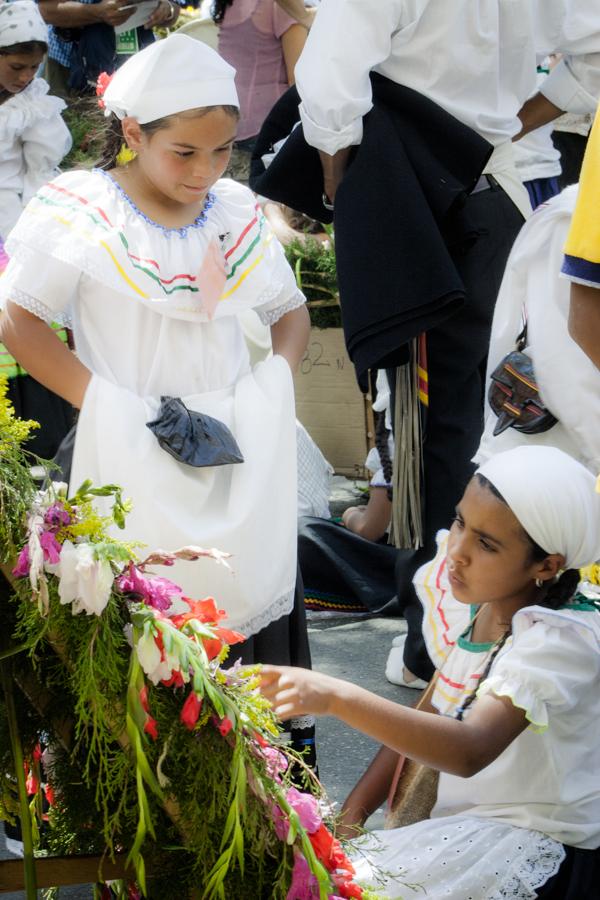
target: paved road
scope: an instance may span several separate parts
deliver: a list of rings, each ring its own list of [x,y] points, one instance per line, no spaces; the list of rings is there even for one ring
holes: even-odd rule
[[[381,618],[367,619],[351,619],[346,616],[336,616],[313,614],[308,621],[314,668],[335,676],[352,680],[391,699],[404,703],[412,703],[416,692],[389,684],[384,678],[384,666],[392,638],[400,631],[404,623],[394,619]],[[321,778],[332,800],[341,803],[377,749],[375,743],[330,717],[318,720],[317,731],[317,745]],[[90,900],[93,891],[88,887],[61,889],[61,900]],[[371,818],[371,827],[380,827],[384,816],[380,811]],[[24,894],[0,894],[1,900],[23,900]],[[0,843],[0,859],[7,856],[2,839]]]

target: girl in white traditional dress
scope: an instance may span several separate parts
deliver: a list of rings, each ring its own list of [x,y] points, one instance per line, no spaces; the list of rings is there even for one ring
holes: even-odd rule
[[[569,900],[598,896],[600,818],[600,614],[597,603],[576,594],[579,567],[600,557],[600,499],[591,474],[578,462],[554,447],[526,446],[495,455],[478,470],[461,498],[450,532],[439,532],[439,555],[416,574],[415,585],[424,607],[424,634],[438,673],[429,705],[418,711],[380,698],[352,684],[314,672],[265,666],[261,688],[282,717],[311,713],[333,715],[383,742],[383,748],[344,804],[345,825],[362,824],[385,797],[400,753],[440,771],[437,799],[430,818],[405,827],[374,833],[358,840],[355,864],[359,882],[374,884],[374,866],[387,873],[383,888],[390,897],[449,897],[458,900],[497,900],[501,898]]]
[[[4,242],[28,201],[43,184],[58,174],[58,165],[71,147],[71,136],[60,114],[66,104],[60,99],[48,95],[48,84],[36,75],[47,49],[47,28],[33,0],[0,1],[0,274],[8,262]],[[71,409],[67,404],[33,380],[20,368],[4,346],[0,345],[0,373],[9,378],[9,397],[20,417],[37,419],[42,426],[28,447],[42,456],[52,456],[72,423]],[[66,340],[64,328],[60,335]]]
[[[221,177],[229,159],[239,113],[233,69],[209,47],[177,33],[139,52],[119,69],[103,94],[104,107],[118,125],[118,145],[108,154],[102,170],[68,172],[47,185],[30,202],[7,243],[11,259],[0,286],[5,306],[1,337],[32,374],[80,409],[71,473],[73,488],[89,477],[97,484],[117,482],[134,501],[125,536],[168,550],[190,544],[217,548],[232,554],[231,567],[177,563],[172,576],[186,595],[197,598],[212,594],[229,615],[229,625],[249,637],[241,652],[244,660],[310,661],[301,592],[296,589],[296,512],[295,423],[292,371],[303,355],[308,337],[308,314],[292,273],[250,190]],[[147,424],[161,417],[161,397],[176,398],[186,428],[198,412],[227,426],[243,457],[242,463],[194,467],[174,457],[174,444],[165,450]],[[252,307],[271,328],[274,356],[252,369],[237,314]],[[46,325],[54,317],[72,326],[78,356],[71,354]],[[115,158],[124,141],[134,158],[120,165]],[[200,436],[197,431],[189,446],[195,453]]]

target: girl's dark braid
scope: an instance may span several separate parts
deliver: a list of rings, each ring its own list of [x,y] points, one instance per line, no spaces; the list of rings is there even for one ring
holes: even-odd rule
[[[475,699],[478,691],[480,687],[488,676],[492,666],[493,662],[511,634],[511,629],[508,629],[496,643],[491,653],[478,684],[468,697],[464,701],[456,713],[455,717],[458,721],[462,721],[465,712],[471,706]]]
[[[568,604],[572,600],[581,577],[578,569],[568,569],[563,571],[557,581],[549,584],[541,597],[539,602],[541,606],[545,606],[551,609],[557,609]]]
[[[393,462],[390,456],[389,449],[389,431],[386,427],[385,420],[385,411],[375,413],[375,445],[378,452],[385,479],[388,485],[387,491],[390,502],[392,499]]]
[[[110,170],[117,166],[117,157],[122,147],[124,140],[121,123],[119,119],[112,113],[106,124],[104,143],[100,157],[96,164],[96,167],[104,170]]]

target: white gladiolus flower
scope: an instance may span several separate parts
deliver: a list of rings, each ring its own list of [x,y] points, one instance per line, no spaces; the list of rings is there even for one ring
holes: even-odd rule
[[[161,662],[161,652],[151,632],[145,632],[138,641],[135,647],[139,662],[145,673],[155,685],[163,678],[168,677],[168,675],[163,674]]]
[[[96,559],[92,545],[88,543],[75,544],[66,540],[62,547],[59,569],[59,596],[61,604],[65,605],[71,602],[73,615],[83,612],[89,615],[99,615],[104,611],[109,599],[114,579],[114,575],[109,561]]]

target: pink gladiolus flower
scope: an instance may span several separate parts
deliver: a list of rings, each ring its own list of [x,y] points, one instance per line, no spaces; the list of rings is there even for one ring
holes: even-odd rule
[[[29,575],[30,563],[29,548],[26,544],[21,550],[18,557],[17,564],[12,571],[12,574],[16,577],[25,577]]]
[[[288,761],[284,754],[269,744],[260,749],[266,761],[267,775],[281,784],[280,774],[285,772],[288,766]]]
[[[43,550],[45,561],[54,564],[60,561],[61,545],[57,540],[54,534],[49,531],[45,531],[40,534],[40,544]]]
[[[289,831],[289,821],[285,814],[277,804],[272,804],[273,821],[276,834],[279,840],[283,842],[287,842]]]
[[[286,798],[291,807],[295,810],[305,831],[310,834],[316,832],[319,828],[322,822],[316,798],[310,794],[298,791],[295,787],[290,787],[286,794]]]
[[[130,563],[128,568],[117,580],[118,587],[124,593],[129,593],[139,595],[144,603],[162,612],[167,611],[171,606],[172,600],[181,598],[182,590],[179,586],[167,579],[157,576],[147,576],[141,573],[137,567]]]
[[[202,706],[202,698],[201,700],[193,689],[188,696],[184,704],[180,713],[180,720],[189,731],[193,730],[197,722]]]
[[[311,871],[307,861],[300,853],[296,853],[292,877],[292,881],[290,887],[286,896],[286,900],[319,900],[320,894],[319,884],[317,878]]]

